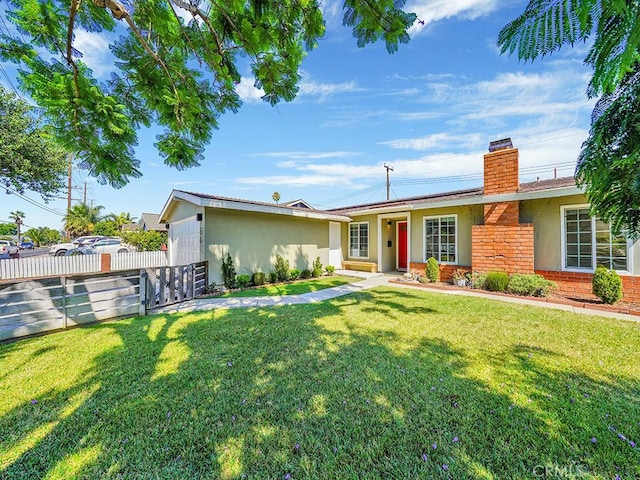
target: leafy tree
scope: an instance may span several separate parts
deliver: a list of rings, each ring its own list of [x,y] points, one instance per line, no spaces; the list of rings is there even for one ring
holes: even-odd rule
[[[594,70],[587,90],[588,97],[599,98],[592,114],[590,135],[583,145],[575,175],[579,185],[584,186],[594,214],[606,221],[611,222],[615,230],[627,229],[631,234],[640,234],[640,100],[640,2],[619,0],[604,2],[600,0],[530,0],[523,14],[503,28],[497,39],[503,53],[516,53],[521,60],[532,60],[550,54],[567,44],[573,44],[593,38],[593,42],[584,62]]]
[[[35,242],[39,246],[55,244],[61,242],[61,236],[59,231],[52,229],[48,227],[40,227],[36,228],[32,228],[26,231],[25,235]]]
[[[158,251],[162,249],[162,246],[167,244],[167,232],[147,231],[123,231],[118,235],[127,243],[136,247],[138,251]]]
[[[21,225],[23,224],[23,220],[25,216],[24,212],[20,211],[12,211],[14,212],[10,212],[9,218],[15,222],[16,226],[18,242],[20,241],[21,237],[20,233],[21,231]]]
[[[0,235],[3,236],[12,236],[17,234],[17,227],[15,224],[9,223],[0,223]]]
[[[141,174],[133,149],[137,141],[136,128],[154,123],[164,128],[155,145],[166,164],[182,169],[200,164],[202,148],[209,142],[222,114],[237,111],[241,103],[235,87],[241,81],[240,62],[249,62],[256,86],[265,92],[264,100],[272,105],[293,99],[297,93],[301,61],[324,34],[325,28],[319,0],[283,1],[202,2],[195,0],[142,1],[98,0],[83,2],[76,0],[51,0],[44,2],[29,0],[6,0],[13,7],[7,18],[20,30],[20,35],[0,34],[0,59],[18,63],[21,86],[43,110],[62,145],[77,154],[87,169],[101,181],[119,187]],[[351,27],[359,47],[383,39],[390,53],[409,40],[408,30],[417,16],[403,11],[404,0],[344,0],[344,25]],[[108,82],[98,82],[74,45],[75,33],[80,30],[103,33],[116,60]],[[122,33],[118,39],[108,32]]]
[[[117,222],[113,220],[101,220],[95,224],[95,227],[93,233],[96,235],[110,236],[114,236],[118,235],[119,231]]]
[[[103,219],[100,213],[104,207],[100,206],[91,207],[83,203],[79,204],[73,205],[67,214],[63,219],[66,231],[73,237],[93,234],[96,224]]]
[[[20,193],[30,190],[38,193],[47,201],[65,186],[65,179],[67,168],[65,153],[60,147],[56,145],[47,129],[41,127],[38,120],[34,115],[34,109],[11,93],[0,86],[0,185]]]

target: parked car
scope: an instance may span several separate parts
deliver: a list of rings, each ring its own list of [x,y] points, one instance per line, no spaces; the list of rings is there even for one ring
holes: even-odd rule
[[[49,251],[49,255],[56,256],[64,256],[69,250],[74,249],[78,247],[84,247],[93,245],[97,241],[106,237],[102,236],[82,236],[69,243],[62,243],[51,246]]]
[[[18,246],[20,250],[31,250],[34,248],[34,244],[32,241],[24,240],[20,242]]]
[[[19,258],[19,249],[15,242],[8,240],[0,240],[0,254],[0,258]]]
[[[123,244],[122,240],[117,238],[104,238],[94,243],[91,248],[97,253],[107,253],[111,254],[116,253],[126,253],[131,251],[130,248]]]

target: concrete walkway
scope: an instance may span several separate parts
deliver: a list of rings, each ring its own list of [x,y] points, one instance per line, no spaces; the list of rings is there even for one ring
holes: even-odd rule
[[[153,314],[168,313],[183,313],[195,311],[203,311],[215,309],[240,308],[254,308],[285,305],[294,305],[321,302],[349,294],[380,286],[384,286],[402,289],[411,289],[426,292],[440,293],[447,295],[464,295],[518,304],[565,311],[579,314],[599,316],[624,320],[640,323],[639,316],[626,314],[533,300],[525,298],[494,295],[475,290],[444,290],[428,289],[411,284],[391,283],[388,281],[403,278],[397,274],[388,274],[359,272],[355,271],[336,270],[335,274],[356,277],[362,279],[353,283],[299,295],[252,297],[237,297],[233,298],[221,297],[195,299],[181,303],[153,309],[149,313]]]

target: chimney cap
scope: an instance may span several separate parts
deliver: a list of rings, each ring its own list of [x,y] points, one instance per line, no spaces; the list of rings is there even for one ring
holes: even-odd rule
[[[489,152],[493,152],[499,150],[511,148],[513,148],[513,145],[511,140],[508,136],[507,138],[490,142],[489,148]]]

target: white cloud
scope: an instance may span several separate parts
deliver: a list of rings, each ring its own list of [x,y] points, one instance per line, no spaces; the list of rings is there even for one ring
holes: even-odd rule
[[[297,161],[290,162],[288,163],[298,165],[297,160],[307,160],[307,161],[320,159],[333,158],[341,158],[352,157],[360,155],[358,152],[340,151],[318,152],[288,151],[281,152],[268,152],[252,154],[252,157],[288,158]],[[285,166],[288,162],[281,162],[281,165]]]
[[[240,97],[243,102],[248,103],[257,103],[262,102],[262,98],[266,93],[261,89],[256,88],[254,85],[255,79],[251,78],[243,77],[240,82],[235,88],[236,92]]]
[[[394,140],[379,142],[379,144],[388,146],[397,149],[422,150],[445,150],[449,149],[453,146],[467,148],[477,147],[483,141],[483,136],[479,134],[473,134],[459,135],[448,133],[437,133],[429,135],[413,138],[398,139]]]
[[[306,72],[301,72],[301,80],[298,84],[299,89],[297,94],[297,98],[312,97],[321,102],[325,101],[335,95],[362,91],[354,81],[335,83],[325,83],[314,81]],[[236,91],[244,103],[257,103],[262,102],[262,98],[265,94],[264,89],[259,89],[254,86],[255,78],[251,77],[243,77],[238,85],[236,85]]]
[[[304,79],[299,84],[298,98],[306,96],[316,97],[320,101],[325,101],[333,95],[361,91],[362,89],[358,88],[355,82],[331,83],[321,83],[302,78]]]
[[[500,1],[496,0],[415,0],[410,2],[406,5],[405,10],[416,13],[419,21],[424,23],[417,23],[408,31],[413,37],[427,30],[428,26],[439,21],[454,17],[459,17],[468,20],[472,20],[488,14],[498,9]]]
[[[114,69],[113,64],[114,58],[109,49],[109,45],[110,41],[106,32],[96,33],[88,32],[80,29],[76,29],[73,44],[74,48],[83,54],[81,61],[90,67],[96,77],[103,77]]]

